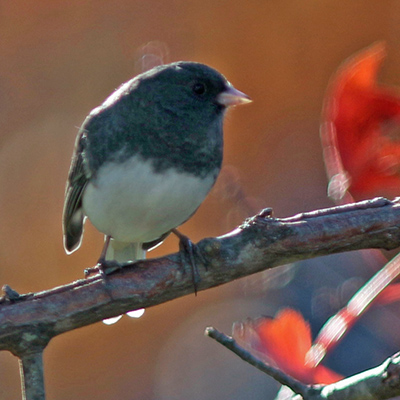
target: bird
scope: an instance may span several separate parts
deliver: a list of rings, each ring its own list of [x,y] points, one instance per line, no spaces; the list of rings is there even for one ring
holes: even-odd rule
[[[125,82],[100,105],[92,110],[83,122],[76,139],[66,186],[63,216],[63,240],[65,250],[69,255],[81,246],[85,221],[87,217],[97,230],[105,235],[105,243],[97,264],[101,268],[114,263],[121,264],[146,258],[146,252],[158,245],[173,231],[182,240],[186,237],[175,230],[194,214],[213,186],[221,169],[223,154],[223,121],[228,107],[251,102],[250,97],[235,88],[220,72],[202,63],[180,61],[157,66]]]

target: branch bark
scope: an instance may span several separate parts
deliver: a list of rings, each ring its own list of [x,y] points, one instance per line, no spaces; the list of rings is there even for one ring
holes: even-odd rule
[[[39,350],[33,353],[27,353],[20,357],[20,372],[21,378],[22,394],[23,400],[43,400],[45,397],[44,381],[43,368],[43,351]]]
[[[249,219],[240,227],[222,237],[202,239],[197,245],[207,263],[200,270],[201,280],[197,290],[205,290],[257,272],[291,262],[324,255],[366,248],[376,248],[391,249],[400,246],[400,198],[392,201],[381,198],[297,215],[289,218],[274,219],[268,209]],[[35,349],[44,349],[53,336],[81,327],[136,309],[153,306],[193,292],[191,265],[181,262],[181,257],[176,253],[160,258],[141,261],[127,266],[108,275],[105,280],[97,275],[46,291],[18,296],[10,289],[0,303],[0,350],[8,350],[20,358]],[[196,262],[201,266],[201,259]]]

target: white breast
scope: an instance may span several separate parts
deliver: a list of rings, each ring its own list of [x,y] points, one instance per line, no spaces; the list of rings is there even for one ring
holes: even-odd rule
[[[199,206],[211,188],[214,182],[214,172],[205,178],[197,178],[187,173],[183,173],[171,168],[162,173],[155,173],[150,163],[136,158],[121,164],[109,163],[104,165],[99,171],[96,180],[87,185],[83,198],[83,207],[85,213],[97,229],[107,235],[111,235],[115,240],[125,242],[147,242],[157,239],[164,233],[182,224]]]

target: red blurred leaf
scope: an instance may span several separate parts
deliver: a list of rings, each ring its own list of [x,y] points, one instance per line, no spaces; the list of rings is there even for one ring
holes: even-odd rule
[[[382,305],[389,304],[399,301],[400,301],[400,284],[398,283],[396,284],[392,284],[386,288],[383,292],[381,292],[377,298],[378,303]]]
[[[400,144],[398,136],[400,129],[400,97],[393,89],[377,84],[377,75],[385,55],[385,43],[379,42],[351,57],[342,65],[332,79],[326,94],[322,116],[321,136],[327,173],[330,181],[328,193],[336,201],[342,203],[378,195],[392,196],[398,194],[400,187]]]
[[[241,345],[249,350],[253,354],[267,363],[276,367],[295,378],[305,383],[314,384],[318,383],[323,384],[333,383],[343,378],[329,369],[321,365],[313,366],[306,362],[306,355],[311,346],[312,342],[310,326],[303,318],[301,314],[291,309],[284,309],[274,318],[264,317],[253,320],[249,319],[242,323],[235,323],[233,330],[233,336]]]

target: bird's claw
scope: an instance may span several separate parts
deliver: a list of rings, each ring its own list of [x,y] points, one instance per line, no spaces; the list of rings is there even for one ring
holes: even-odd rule
[[[100,258],[95,266],[93,267],[85,268],[84,273],[86,278],[92,274],[99,273],[102,277],[105,280],[106,276],[117,270],[122,269],[123,265],[113,260],[107,260]]]
[[[200,260],[203,265],[207,265],[206,261],[202,253],[194,243],[186,236],[182,234],[175,229],[172,232],[180,239],[179,245],[181,262],[183,266],[187,260],[191,266],[192,276],[192,280],[194,288],[195,295],[197,295],[198,285],[200,283],[201,279],[198,268],[197,269],[196,258]]]

